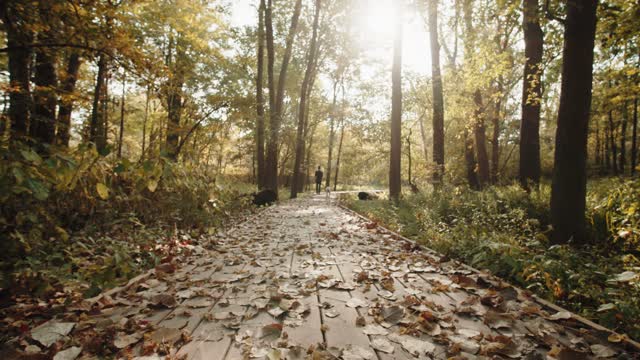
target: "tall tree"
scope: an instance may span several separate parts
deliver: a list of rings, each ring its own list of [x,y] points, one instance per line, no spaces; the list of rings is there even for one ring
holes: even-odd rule
[[[492,184],[497,184],[500,164],[500,141],[499,141],[501,129],[501,120],[500,122],[502,104],[501,95],[504,90],[503,81],[502,77],[499,78],[497,86],[497,93],[500,94],[494,101],[494,107],[492,121],[492,126],[493,128],[491,142],[491,163],[490,176]]]
[[[432,86],[433,96],[433,115],[432,120],[433,142],[433,161],[436,166],[433,177],[436,183],[441,182],[444,171],[445,150],[444,147],[444,107],[442,78],[440,68],[440,46],[438,40],[438,0],[429,0],[428,7],[429,26],[431,55]]]
[[[165,145],[167,155],[171,160],[176,160],[178,156],[178,148],[180,136],[180,123],[182,115],[183,105],[183,88],[185,80],[186,64],[186,46],[183,33],[178,32],[175,41],[175,53],[170,49],[167,56],[167,64],[170,70],[169,78],[166,85],[166,101],[168,118]],[[169,46],[171,49],[174,38],[172,33]]]
[[[620,172],[623,176],[625,174],[626,156],[626,144],[628,116],[628,104],[626,101],[623,103],[621,124],[620,137],[620,157],[619,166]]]
[[[126,87],[126,71],[124,71],[122,81],[122,92],[120,102],[120,114],[119,133],[117,153],[117,157],[120,158],[122,157],[122,152],[124,137],[124,131],[125,109]]]
[[[58,144],[67,147],[69,146],[71,123],[71,116],[75,97],[74,94],[79,70],[81,63],[80,57],[77,51],[72,51],[68,56],[66,70],[61,80],[62,90],[58,106],[59,107],[57,125],[56,140]]]
[[[335,191],[337,191],[338,178],[340,167],[340,163],[342,152],[343,144],[345,129],[344,119],[342,119],[340,129],[340,136],[339,140],[337,157],[336,162],[336,166],[334,178],[333,189]]]
[[[609,139],[611,151],[611,157],[613,173],[614,175],[618,175],[618,150],[616,140],[616,136],[617,124],[614,123],[613,115],[613,111],[609,109],[608,113],[609,135]]]
[[[302,0],[296,0],[295,6],[285,44],[285,50],[282,61],[275,99],[275,104],[270,110],[269,137],[265,167],[265,187],[277,193],[278,193],[278,153],[280,130],[282,117],[285,87],[287,72],[293,49],[293,44],[297,30],[298,22],[300,16]],[[270,70],[273,69],[274,54],[272,18],[272,11],[273,7],[272,0],[269,0],[266,15],[267,41],[268,60],[270,63]],[[273,80],[270,80],[270,91],[272,90]]]
[[[53,144],[55,139],[57,96],[56,98],[57,80],[56,64],[57,60],[57,50],[54,48],[40,47],[36,50],[36,55],[34,77],[35,90],[33,95],[34,99],[34,109],[29,132],[32,137],[40,149],[43,144]],[[38,34],[38,40],[43,43],[53,43],[55,40],[56,23],[48,20],[52,13],[51,5],[47,2],[40,2],[38,8],[38,13],[40,18],[42,29]]]
[[[104,138],[104,120],[105,116],[102,104],[105,96],[106,88],[105,83],[107,68],[106,54],[101,54],[98,59],[97,68],[97,72],[93,97],[92,111],[90,119],[89,130],[89,141],[93,142],[99,151],[103,150],[106,146],[106,138]]]
[[[597,0],[586,0],[579,2],[567,2],[567,14],[565,19],[561,91],[557,125],[551,199],[551,219],[553,227],[552,242],[557,243],[565,243],[572,239],[580,244],[586,241],[586,224],[585,220],[586,198],[586,170],[588,127],[592,93],[592,75],[596,22]]]
[[[9,92],[9,117],[11,124],[11,133],[13,138],[20,139],[26,137],[30,120],[31,99],[30,78],[30,68],[32,53],[30,45],[33,40],[32,26],[27,23],[27,19],[32,19],[29,15],[35,11],[32,4],[13,1],[3,1],[0,7],[4,28],[6,32],[8,53],[9,80],[12,91]]]
[[[635,175],[637,163],[637,137],[638,115],[638,100],[637,96],[634,100],[634,107],[632,127],[632,133],[631,156],[631,175]]]
[[[473,168],[476,172],[475,181],[468,172],[469,181],[472,188],[481,187],[488,183],[490,179],[489,172],[489,161],[486,146],[486,134],[484,108],[481,90],[476,87],[473,91],[473,103],[474,108],[472,117],[471,126],[473,133],[473,147],[466,146],[465,151],[465,158],[467,162],[467,170]],[[465,57],[469,60],[475,51],[475,44],[476,36],[472,18],[472,4],[473,0],[465,0],[463,4],[464,19],[465,25]],[[475,160],[466,152],[475,150]],[[469,136],[465,132],[465,139]],[[465,140],[465,143],[470,143]]]
[[[538,0],[523,0],[523,24],[525,47],[525,59],[522,100],[522,118],[520,128],[520,148],[519,179],[522,186],[528,190],[529,182],[536,184],[539,183],[541,170],[540,159],[540,142],[539,131],[542,88],[542,63],[544,35],[540,25],[539,7]]]
[[[256,89],[256,145],[257,177],[258,189],[264,188],[265,182],[265,161],[264,157],[265,135],[264,102],[263,98],[264,58],[264,24],[265,0],[260,0],[259,10],[258,8],[259,16],[257,36],[258,37],[257,52],[257,66]]]
[[[402,81],[401,77],[402,61],[402,43],[403,21],[402,16],[403,12],[402,1],[397,1],[395,7],[395,22],[394,27],[395,31],[394,38],[393,54],[392,77],[392,98],[391,121],[390,167],[389,168],[389,197],[394,201],[398,202],[401,192],[401,153],[402,139],[401,135],[402,113]]]
[[[306,118],[308,89],[312,86],[311,82],[313,75],[313,69],[316,57],[317,49],[318,28],[321,8],[321,0],[316,0],[312,34],[305,73],[300,92],[300,98],[298,116],[297,132],[296,137],[296,150],[294,164],[293,175],[291,185],[291,198],[296,198],[301,180],[302,176],[301,167],[304,156],[305,145],[304,130],[306,126],[305,122]]]
[[[473,97],[475,106],[473,118],[473,128],[477,161],[477,171],[479,184],[482,187],[490,182],[489,163],[489,159],[486,144],[486,131],[484,107],[481,90],[475,89]]]
[[[465,164],[466,173],[467,181],[471,189],[478,190],[480,189],[480,184],[477,176],[476,169],[476,163],[473,140],[469,134],[469,129],[465,126],[463,133],[464,152]]]
[[[333,156],[333,150],[335,139],[335,131],[336,133],[335,125],[336,121],[337,97],[337,93],[339,78],[338,71],[334,75],[333,94],[333,98],[329,116],[330,125],[329,126],[329,137],[328,148],[327,165],[325,169],[326,177],[325,182],[325,186],[328,187],[330,186],[332,168]]]

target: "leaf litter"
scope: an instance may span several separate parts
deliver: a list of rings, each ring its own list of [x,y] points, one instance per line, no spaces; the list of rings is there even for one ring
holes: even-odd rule
[[[47,347],[59,344],[55,359],[67,360],[79,357],[133,354],[139,358],[158,359],[190,348],[190,344],[219,342],[230,335],[246,357],[276,359],[310,357],[314,359],[374,359],[377,353],[393,354],[399,347],[416,357],[431,357],[443,346],[452,358],[460,354],[513,358],[522,358],[538,349],[550,349],[550,355],[560,359],[576,354],[588,354],[601,358],[625,356],[625,350],[610,346],[625,341],[623,336],[612,334],[601,342],[584,327],[577,330],[562,327],[562,323],[572,319],[573,314],[562,311],[550,314],[516,289],[486,273],[474,273],[445,258],[434,256],[374,225],[364,225],[361,221],[332,208],[302,203],[289,209],[272,208],[269,216],[238,227],[233,235],[229,233],[215,237],[200,255],[182,259],[173,258],[158,265],[151,276],[95,303],[72,302],[58,319],[48,321],[32,329],[19,351],[44,352],[37,344]],[[322,325],[322,332],[357,331],[370,339],[368,346],[326,347],[322,344],[306,344],[289,337],[295,328],[310,325],[311,306],[315,298],[325,320],[339,318],[347,311],[359,312],[355,322],[349,324],[354,330]],[[297,217],[310,221],[305,227],[317,236],[322,245],[303,241],[296,235],[301,229],[278,227],[274,220]],[[264,240],[266,232],[271,232],[300,259],[297,267],[288,268],[287,252]],[[343,305],[334,305],[321,299],[330,291],[350,294]],[[322,227],[314,218],[296,215],[295,210],[322,208]],[[354,270],[345,279],[330,272],[337,267]],[[197,322],[203,330],[187,329],[188,319],[195,316],[202,320]],[[633,280],[637,274],[623,273],[611,281],[623,282]],[[16,326],[29,317],[28,309],[24,309],[21,315],[11,319]],[[240,330],[248,320],[263,324],[253,330]],[[569,334],[571,341],[562,340]]]

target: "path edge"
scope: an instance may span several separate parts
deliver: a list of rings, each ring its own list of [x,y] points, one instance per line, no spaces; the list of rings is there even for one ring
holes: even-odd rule
[[[622,341],[627,347],[631,347],[635,351],[640,352],[640,344],[626,335],[620,334],[608,328],[594,322],[546,300],[539,297],[538,295],[531,293],[530,297],[545,308],[555,310],[557,313],[561,311],[570,313],[573,319],[590,328],[613,335],[618,335],[623,339]],[[420,247],[421,251],[426,250],[430,255],[445,256],[438,252],[402,235],[377,223],[377,227],[388,233],[393,235],[398,238],[412,243]],[[368,222],[373,222],[375,221],[343,205],[339,200],[337,207],[348,213]],[[464,268],[477,274],[483,274],[483,272],[471,266],[454,259],[456,263]],[[524,290],[493,274],[489,273],[492,276],[502,281],[506,284],[516,289],[520,292],[524,292]]]
[[[155,268],[152,268],[130,279],[124,284],[105,291],[91,298],[85,299],[82,302],[88,303],[91,307],[101,300],[107,297],[111,297],[121,292],[126,291],[135,285],[142,283],[150,277],[155,274]],[[257,216],[262,214],[275,205],[258,207],[256,211],[250,214],[244,219],[234,224],[231,224],[227,230],[222,229],[217,233],[228,234],[234,230],[239,226],[247,222]]]

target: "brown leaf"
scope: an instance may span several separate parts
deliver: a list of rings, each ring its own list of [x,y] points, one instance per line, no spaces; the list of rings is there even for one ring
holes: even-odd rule
[[[177,302],[174,296],[167,294],[157,294],[152,297],[150,301],[151,305],[158,307],[172,308],[177,306]]]
[[[164,273],[171,274],[175,272],[176,268],[175,264],[171,263],[172,262],[168,262],[166,263],[162,263],[158,265],[155,267],[155,271],[159,273]]]

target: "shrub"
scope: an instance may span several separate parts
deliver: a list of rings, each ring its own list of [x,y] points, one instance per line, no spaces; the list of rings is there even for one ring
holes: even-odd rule
[[[200,168],[178,164],[161,158],[135,162],[98,153],[93,147],[81,146],[73,151],[57,150],[43,157],[26,145],[15,144],[15,149],[0,149],[0,201],[3,205],[0,211],[0,288],[46,296],[64,284],[76,283],[89,296],[137,274],[142,270],[153,266],[170,251],[178,238],[189,240],[204,232],[211,232],[222,225],[233,213],[248,208],[248,199],[239,195],[247,189],[236,181],[224,182]]]
[[[473,191],[465,187],[446,185],[439,190],[408,196],[396,206],[383,200],[365,202],[349,198],[346,203],[353,209],[407,236],[415,239],[439,252],[478,268],[486,269],[518,285],[529,289],[546,299],[558,303],[612,328],[629,333],[632,337],[640,338],[640,325],[631,319],[640,318],[640,278],[629,275],[640,272],[639,250],[640,218],[638,211],[640,196],[640,183],[632,180],[605,179],[590,182],[588,194],[588,215],[594,242],[583,247],[567,245],[550,246],[547,236],[550,230],[550,216],[549,211],[550,185],[542,184],[538,190],[529,194],[516,185],[491,187],[481,192]],[[620,282],[618,277],[626,271],[629,278]]]

